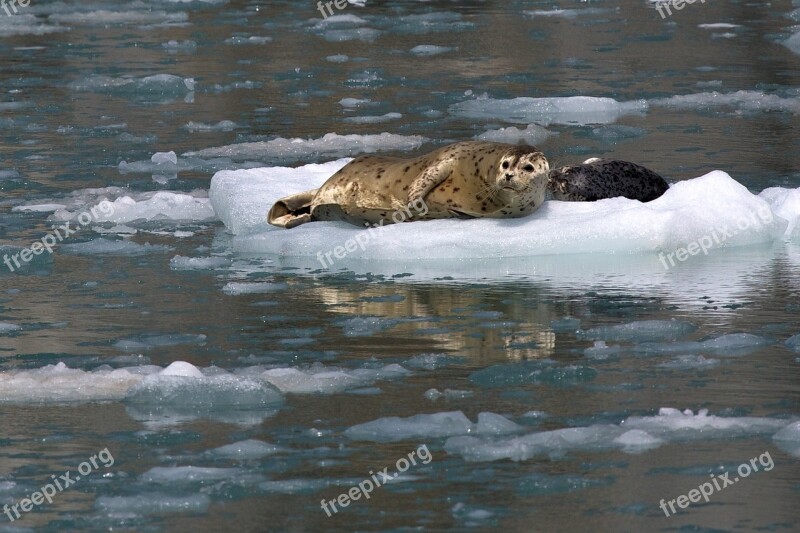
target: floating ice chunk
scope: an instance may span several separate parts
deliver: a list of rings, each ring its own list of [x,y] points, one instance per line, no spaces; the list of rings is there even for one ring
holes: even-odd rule
[[[177,255],[170,260],[170,268],[173,270],[201,270],[223,268],[229,266],[231,262],[230,258],[220,257],[188,257]]]
[[[192,132],[204,132],[231,131],[240,127],[239,125],[232,121],[228,120],[222,120],[215,124],[208,124],[191,121],[186,125],[186,129]]]
[[[266,44],[272,42],[272,37],[264,36],[233,36],[223,41],[227,44],[234,45],[261,45]]]
[[[131,241],[123,240],[119,240],[115,241],[103,238],[99,238],[84,243],[68,244],[63,244],[58,248],[63,253],[79,255],[92,255],[101,254],[133,256],[142,255],[153,253],[163,253],[171,251],[173,248],[166,245],[152,245],[148,243],[140,244]]]
[[[489,412],[482,412],[478,414],[478,421],[475,427],[475,432],[481,435],[501,435],[517,433],[523,430],[523,427],[507,419],[504,416]]]
[[[399,322],[395,319],[376,317],[353,317],[337,322],[343,329],[345,336],[349,337],[366,336],[370,336],[393,327]]]
[[[690,410],[681,411],[673,408],[661,408],[657,416],[647,417],[632,416],[622,422],[619,426],[628,429],[641,429],[657,437],[666,437],[674,440],[684,438],[707,438],[712,436],[723,437],[746,435],[754,435],[774,432],[786,425],[786,421],[777,419],[757,417],[721,417],[708,414],[708,409],[700,409],[697,414]]]
[[[69,88],[76,91],[106,92],[111,94],[132,95],[182,96],[188,92],[193,91],[195,87],[195,82],[193,78],[182,78],[178,76],[167,74],[159,74],[141,78],[129,77],[114,78],[101,75],[93,75],[68,83]]]
[[[326,57],[326,60],[330,62],[337,63],[344,63],[348,61],[350,57],[344,54],[334,54],[336,55],[331,55]]]
[[[202,372],[196,367],[190,363],[182,361],[174,361],[159,374],[165,376],[177,376],[198,378],[202,378],[203,376]]]
[[[173,496],[161,493],[147,493],[131,496],[99,496],[95,502],[95,509],[112,517],[128,518],[133,515],[145,515],[178,512],[193,512],[200,513],[206,511],[211,501],[209,496],[205,494],[195,494],[184,496]]]
[[[385,226],[371,233],[371,244],[349,254],[341,264],[351,268],[370,260],[369,270],[387,271],[386,261],[404,262],[391,273],[414,272],[438,261],[501,257],[507,262],[516,258],[560,254],[651,254],[640,259],[663,272],[663,262],[669,268],[669,254],[689,245],[711,239],[710,255],[718,248],[770,243],[784,235],[788,222],[774,215],[765,199],[754,195],[724,172],[716,171],[699,178],[676,183],[659,199],[645,204],[621,197],[593,202],[547,202],[532,216],[516,219],[437,220]],[[294,169],[278,168],[219,172],[213,177],[209,194],[217,214],[233,234],[240,235],[232,243],[236,251],[298,258],[293,264],[319,270],[318,254],[343,244],[365,230],[341,223],[316,222],[287,231],[271,227],[264,220],[268,208],[282,196],[318,187],[348,161],[342,160],[326,165],[310,165]],[[733,234],[720,237],[718,228],[724,227]],[[686,261],[701,262],[704,256]],[[684,266],[676,260],[676,269]],[[719,243],[712,238],[716,231]],[[449,261],[448,272],[454,268]]]
[[[466,461],[493,461],[503,459],[523,461],[539,455],[558,457],[572,451],[586,451],[618,448],[629,453],[637,453],[667,442],[680,442],[693,439],[729,438],[743,436],[770,434],[786,426],[787,420],[757,417],[725,417],[709,416],[706,410],[701,410],[696,416],[690,409],[683,412],[669,408],[662,408],[657,416],[647,417],[630,417],[622,421],[619,425],[603,424],[539,432],[511,438],[491,439],[462,436],[450,437],[445,444],[445,450],[451,454],[461,455]]]
[[[121,339],[114,343],[113,347],[127,351],[135,351],[146,350],[158,347],[163,347],[181,345],[204,345],[207,339],[206,335],[200,334],[173,334],[157,335],[143,335],[132,338]]]
[[[753,349],[771,344],[770,340],[756,335],[744,333],[738,333],[734,334],[728,334],[701,342],[701,350],[716,353],[721,355],[726,354],[736,355],[742,353],[747,353]]]
[[[380,368],[347,369],[315,365],[305,370],[297,368],[278,368],[265,371],[259,376],[275,386],[284,393],[305,394],[312,394],[316,393],[331,394],[372,384],[376,381],[404,377],[411,373],[399,365],[391,364]]]
[[[182,23],[188,21],[188,14],[184,12],[173,12],[144,10],[140,11],[118,11],[97,10],[89,12],[55,13],[50,15],[48,20],[60,23],[79,25],[95,25],[100,26],[134,24],[171,23]]]
[[[791,350],[796,352],[800,352],[800,334],[793,336],[786,340],[785,345]]]
[[[228,282],[221,290],[226,294],[231,295],[254,294],[260,294],[276,292],[284,290],[288,287],[285,283],[259,282]]]
[[[783,97],[773,94],[767,94],[762,91],[743,90],[731,93],[712,92],[683,95],[678,95],[666,98],[653,99],[649,101],[651,105],[676,109],[712,108],[719,107],[731,107],[739,111],[752,112],[782,111],[796,114],[800,113],[800,98],[794,97]]]
[[[548,384],[558,386],[573,385],[592,380],[597,375],[597,371],[590,367],[574,365],[559,365],[550,360],[536,360],[517,363],[510,363],[494,365],[474,372],[470,375],[470,381],[480,386],[489,388],[508,387],[532,384]]]
[[[588,330],[576,332],[578,338],[595,340],[644,342],[664,340],[675,340],[685,336],[698,328],[689,322],[674,320],[660,320],[638,321],[620,325],[598,327]]]
[[[153,220],[177,222],[202,222],[215,220],[216,216],[209,198],[201,196],[197,192],[192,194],[163,191],[136,194],[135,196],[122,196],[110,202],[103,203],[103,209],[93,209],[93,220],[97,222],[110,222],[118,224],[140,223]],[[76,220],[83,211],[79,209],[74,211],[59,211],[54,214],[53,219],[57,221]]]
[[[718,366],[720,362],[718,359],[706,358],[700,355],[681,355],[670,361],[656,365],[660,368],[683,370],[694,369],[703,369]]]
[[[51,203],[46,204],[34,204],[28,205],[16,206],[12,208],[12,212],[51,212],[63,209],[67,206],[63,204]]]
[[[523,477],[517,484],[517,492],[525,496],[559,494],[573,492],[587,488],[611,485],[614,481],[612,477],[600,478],[591,478],[579,475],[564,475],[552,476],[540,473],[535,473]]]
[[[21,326],[12,323],[4,322],[0,322],[0,335],[8,334],[9,333],[20,330]]]
[[[20,178],[21,176],[18,171],[12,170],[0,170],[0,180],[12,180]]]
[[[613,123],[622,116],[643,113],[649,108],[646,100],[619,102],[611,98],[582,96],[537,98],[521,97],[510,99],[493,99],[485,95],[478,98],[457,103],[450,107],[450,112],[457,116],[470,119],[490,121],[502,120],[506,122],[524,124],[535,123],[544,126],[552,124],[573,124],[580,125]]]
[[[504,417],[493,413],[479,413],[478,424],[474,424],[460,411],[415,415],[407,418],[393,417],[383,418],[354,426],[345,431],[345,435],[354,440],[363,440],[379,442],[390,442],[420,438],[436,438],[473,433],[484,435],[501,435],[518,432],[523,428]]]
[[[391,112],[383,115],[375,116],[357,116],[347,117],[342,120],[345,122],[356,124],[371,124],[387,122],[400,119],[403,115],[395,112]]]
[[[445,389],[442,393],[437,389],[433,388],[428,390],[424,393],[424,397],[434,401],[443,398],[446,400],[450,400],[461,399],[473,396],[474,395],[473,391],[463,390]]]
[[[175,40],[171,40],[167,42],[162,44],[162,47],[169,52],[174,53],[179,51],[184,52],[194,52],[197,47],[197,43],[192,40],[185,40],[181,42]]]
[[[614,443],[622,446],[624,451],[631,453],[639,452],[658,447],[664,442],[661,439],[654,437],[645,431],[637,429],[633,429],[626,432],[613,440]]]
[[[219,447],[209,451],[208,454],[219,457],[232,459],[247,460],[259,459],[279,452],[284,449],[280,447],[260,440],[252,439],[248,439]]]
[[[592,137],[608,142],[613,142],[625,139],[630,139],[640,137],[646,135],[648,131],[643,128],[621,125],[609,125],[592,129]]]
[[[225,373],[198,376],[172,375],[163,372],[147,376],[132,387],[126,398],[127,402],[140,408],[145,406],[153,413],[165,412],[169,413],[172,408],[189,413],[207,414],[217,410],[225,411],[234,410],[259,410],[269,407],[275,407],[283,404],[283,398],[276,388],[264,381]]]
[[[168,164],[177,165],[177,156],[173,150],[169,152],[158,152],[154,153],[151,157],[151,162],[158,165],[164,164]]]
[[[371,104],[372,103],[370,99],[363,99],[353,98],[344,98],[339,101],[339,103],[342,107],[349,108],[354,108],[359,107],[363,105]]]
[[[451,51],[455,50],[457,48],[441,46],[433,45],[418,45],[409,50],[412,54],[420,56],[428,56],[437,55]]]
[[[595,341],[593,346],[585,349],[584,351],[584,355],[589,358],[601,360],[617,354],[622,353],[623,349],[618,345],[608,346],[605,341]]]
[[[800,227],[800,188],[796,189],[788,189],[777,187],[773,187],[764,190],[758,196],[768,202],[771,208],[776,215],[790,222],[784,234],[784,239],[791,240]]]
[[[531,124],[522,130],[513,126],[493,130],[489,130],[477,136],[476,139],[486,141],[514,144],[525,144],[534,146],[542,143],[552,136],[558,133],[552,132],[536,124]]]
[[[781,43],[794,53],[796,54],[800,54],[800,32],[797,32]]]
[[[258,485],[259,489],[267,493],[290,494],[301,494],[314,493],[331,485],[330,481],[323,479],[315,478],[311,479],[305,478],[293,479],[263,482]]]
[[[313,19],[311,20],[316,23],[310,28],[313,30],[328,30],[334,28],[357,27],[367,24],[367,20],[352,14],[342,14],[330,16],[321,20],[317,19]]]
[[[777,446],[790,455],[800,458],[800,421],[791,423],[774,434],[772,438]]]
[[[732,29],[741,27],[741,25],[729,23],[707,23],[703,24],[699,24],[697,27],[705,29]]]
[[[124,398],[130,388],[142,379],[142,375],[125,369],[114,370],[107,367],[92,372],[69,368],[62,362],[55,365],[48,365],[39,369],[27,370],[14,370],[0,373],[0,403],[53,403],[89,401],[116,400]]]
[[[429,414],[421,414],[406,418],[394,417],[383,418],[350,427],[343,433],[351,439],[381,442],[390,442],[423,438],[435,438],[466,434],[474,430],[474,424],[460,411]]]
[[[356,40],[372,43],[383,33],[379,30],[365,27],[363,28],[329,30],[322,32],[322,36],[326,41],[333,42],[342,42]]]
[[[140,475],[141,480],[146,483],[153,483],[167,485],[202,483],[213,482],[232,479],[240,476],[245,472],[239,468],[228,468],[185,466],[179,466],[177,467],[154,467]]]
[[[549,18],[556,17],[560,18],[573,19],[579,16],[594,16],[619,11],[619,8],[615,8],[611,9],[607,8],[583,8],[581,9],[562,9],[540,10],[534,10],[522,11],[525,15],[533,17],[545,17]]]
[[[450,11],[437,11],[428,13],[407,15],[396,17],[387,17],[383,22],[389,32],[407,34],[422,34],[436,32],[453,32],[469,30],[474,28],[475,24],[471,22],[463,20],[463,16],[459,13]]]
[[[374,135],[339,135],[335,133],[329,133],[320,138],[307,140],[297,138],[291,139],[279,138],[269,141],[241,143],[189,152],[183,155],[206,158],[213,157],[228,157],[236,160],[249,159],[263,160],[270,157],[277,158],[285,162],[297,161],[317,157],[339,157],[358,154],[392,150],[412,150],[420,147],[427,139],[417,135],[407,136],[385,133]]]

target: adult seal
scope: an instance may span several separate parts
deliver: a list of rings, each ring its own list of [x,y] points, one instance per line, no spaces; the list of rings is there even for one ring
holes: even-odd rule
[[[311,221],[344,221],[361,226],[372,224],[388,224],[412,220],[424,220],[448,218],[515,218],[530,215],[544,203],[547,188],[549,165],[544,155],[536,147],[477,141],[465,141],[446,146],[412,159],[369,155],[356,158],[343,167],[319,188],[281,198],[271,208],[268,215],[269,224],[289,229]]]
[[[631,199],[648,202],[660,197],[669,187],[665,180],[658,174],[640,165],[625,161],[594,158],[586,160],[583,164],[554,169],[549,172],[548,197],[555,200],[568,201],[594,201],[602,199],[622,196]]]

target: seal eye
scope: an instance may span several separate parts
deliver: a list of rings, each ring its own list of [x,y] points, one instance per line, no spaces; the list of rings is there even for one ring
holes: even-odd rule
[[[504,161],[502,164],[502,168],[505,169],[509,168],[509,163],[508,161]]]
[[[528,164],[522,169],[528,172],[532,172],[534,169],[533,165],[529,164]]]

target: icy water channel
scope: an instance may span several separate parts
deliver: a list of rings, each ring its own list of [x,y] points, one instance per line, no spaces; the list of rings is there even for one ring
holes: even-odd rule
[[[33,0],[0,7],[0,255],[11,258],[0,271],[0,531],[710,531],[800,531],[800,135],[800,1],[695,3],[662,18],[650,1],[387,1],[345,6],[324,21],[314,2],[194,0],[110,2]],[[262,228],[261,181],[323,177],[363,151],[404,156],[472,137],[537,144],[555,167],[599,155],[644,163],[678,186],[656,211],[615,200],[584,207],[549,205],[524,224],[420,223],[395,226],[365,252],[323,269],[314,254],[339,245],[353,231],[331,223],[279,233]],[[708,250],[670,264],[659,257],[716,232],[725,219],[750,221]],[[770,220],[750,217],[758,206]]]

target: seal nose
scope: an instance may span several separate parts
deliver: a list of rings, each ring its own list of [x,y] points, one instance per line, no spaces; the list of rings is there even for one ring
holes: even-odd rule
[[[505,175],[505,179],[508,181],[512,180],[514,176],[514,174],[512,173],[508,173]]]

